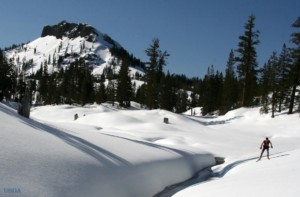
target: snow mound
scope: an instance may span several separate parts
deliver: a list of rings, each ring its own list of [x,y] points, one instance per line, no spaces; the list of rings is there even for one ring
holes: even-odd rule
[[[0,114],[1,124],[0,137],[1,161],[0,170],[0,184],[5,188],[0,195],[7,195],[9,188],[13,187],[24,196],[41,196],[45,197],[62,196],[102,196],[111,197],[153,196],[167,186],[187,179],[199,170],[208,166],[214,165],[215,161],[212,155],[204,151],[189,147],[181,148],[169,147],[142,140],[129,135],[111,132],[100,127],[95,127],[85,123],[84,119],[89,117],[93,119],[104,118],[104,116],[96,117],[97,113],[102,112],[106,114],[116,113],[111,109],[101,106],[91,106],[83,108],[71,106],[38,107],[32,110],[33,117],[44,117],[43,123],[21,117],[12,109],[0,102]],[[72,119],[73,115],[79,108],[85,115],[79,123]],[[132,118],[120,120],[122,123],[136,121]],[[122,114],[118,117],[115,117],[114,122],[118,121]],[[154,114],[160,113],[154,110]],[[109,119],[105,121],[114,121]]]

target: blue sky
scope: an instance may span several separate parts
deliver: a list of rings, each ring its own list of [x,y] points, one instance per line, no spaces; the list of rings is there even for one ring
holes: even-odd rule
[[[196,76],[203,77],[210,65],[214,65],[216,70],[224,71],[230,50],[236,49],[239,41],[237,37],[243,34],[245,24],[252,13],[256,16],[256,27],[260,32],[260,38],[261,43],[257,48],[259,65],[262,66],[270,56],[273,51],[280,51],[284,43],[289,44],[290,34],[296,30],[290,26],[300,15],[300,0],[294,0],[104,0],[78,0],[74,1],[68,0],[53,0],[49,1],[31,0],[5,0],[1,2],[0,13],[0,48],[33,40],[40,36],[43,26],[56,24],[64,20],[70,22],[90,24],[102,32],[107,34],[117,41],[126,49],[142,60],[146,61],[145,49],[149,47],[153,38],[159,38],[161,49],[169,52],[168,64],[165,69],[177,74],[184,74],[190,77]]]

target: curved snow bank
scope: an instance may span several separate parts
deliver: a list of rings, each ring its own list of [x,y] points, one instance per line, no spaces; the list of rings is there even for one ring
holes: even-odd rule
[[[270,156],[270,161],[265,158],[256,163],[256,158],[254,159],[249,158],[248,160],[237,162],[224,167],[223,170],[228,171],[219,176],[222,178],[196,184],[185,189],[172,196],[175,197],[198,197],[200,193],[202,197],[220,196],[245,197],[254,197],[252,196],[260,197],[269,196],[278,197],[285,196],[294,197],[299,196],[300,189],[299,186],[300,175],[299,166],[300,151],[298,148],[297,150],[274,154]],[[231,165],[230,169],[225,169]]]
[[[10,108],[0,103],[0,118],[1,122],[0,139],[0,187],[0,195],[8,195],[9,189],[14,188],[23,196],[41,196],[46,197],[61,196],[70,197],[83,196],[128,197],[137,196],[150,197],[162,190],[167,186],[187,179],[201,169],[216,164],[212,155],[195,148],[187,147],[179,149],[167,147],[137,139],[102,133],[89,131],[90,125],[71,124],[63,129],[20,117]]]

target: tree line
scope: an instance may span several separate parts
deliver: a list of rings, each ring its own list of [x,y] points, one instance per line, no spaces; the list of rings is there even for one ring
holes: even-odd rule
[[[281,112],[283,108],[288,109],[289,114],[293,113],[294,109],[300,110],[299,84],[300,76],[300,33],[296,32],[291,35],[291,42],[296,46],[293,48],[288,48],[284,43],[280,52],[273,52],[268,60],[262,68],[258,68],[256,46],[260,43],[259,38],[259,31],[255,29],[255,16],[251,15],[244,26],[245,30],[243,35],[239,36],[239,41],[237,49],[230,51],[226,67],[225,74],[215,71],[212,65],[208,70],[204,78],[199,84],[199,89],[200,101],[199,105],[203,107],[202,112],[204,115],[216,111],[223,114],[232,109],[239,107],[243,107],[262,106],[261,111],[263,113],[271,112],[273,118],[275,111]],[[300,17],[291,25],[295,28],[300,28]]]
[[[92,69],[87,61],[79,57],[66,68],[50,73],[47,64],[43,64],[37,72],[29,76],[25,76],[23,72],[17,72],[12,62],[4,57],[4,52],[0,51],[0,99],[14,97],[17,101],[23,98],[27,89],[30,93],[32,98],[39,104],[70,104],[75,103],[83,105],[95,102],[99,103],[110,102],[124,108],[130,107],[130,101],[135,101],[149,109],[164,109],[180,113],[201,105],[203,115],[214,113],[224,114],[228,111],[240,107],[246,107],[261,106],[261,113],[271,112],[274,118],[274,112],[288,109],[291,114],[300,102],[299,94],[300,64],[300,32],[291,34],[291,40],[295,47],[289,49],[284,43],[280,53],[273,52],[267,62],[260,69],[258,65],[256,47],[259,43],[259,31],[255,29],[255,16],[251,14],[244,26],[244,34],[240,36],[236,49],[232,49],[229,53],[225,73],[215,70],[213,65],[208,67],[206,75],[201,79],[197,77],[189,78],[184,75],[165,73],[164,69],[169,53],[160,49],[159,39],[155,38],[145,52],[148,57],[148,61],[143,63],[127,54],[123,49],[119,51],[114,46],[113,53],[125,55],[114,61],[106,68],[101,76],[92,76]],[[145,75],[138,78],[145,82],[140,86],[136,85],[129,73],[129,67],[133,61],[144,65]],[[292,26],[296,28],[300,28],[300,16]],[[115,69],[116,65],[122,65],[117,73]]]

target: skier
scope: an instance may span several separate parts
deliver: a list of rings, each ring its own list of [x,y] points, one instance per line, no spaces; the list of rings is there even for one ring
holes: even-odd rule
[[[273,147],[273,146],[271,142],[268,138],[267,136],[266,138],[262,143],[260,147],[261,150],[262,148],[261,154],[258,160],[258,162],[261,158],[265,150],[267,150],[267,158],[270,159],[269,156],[269,147],[270,145],[272,149]]]

